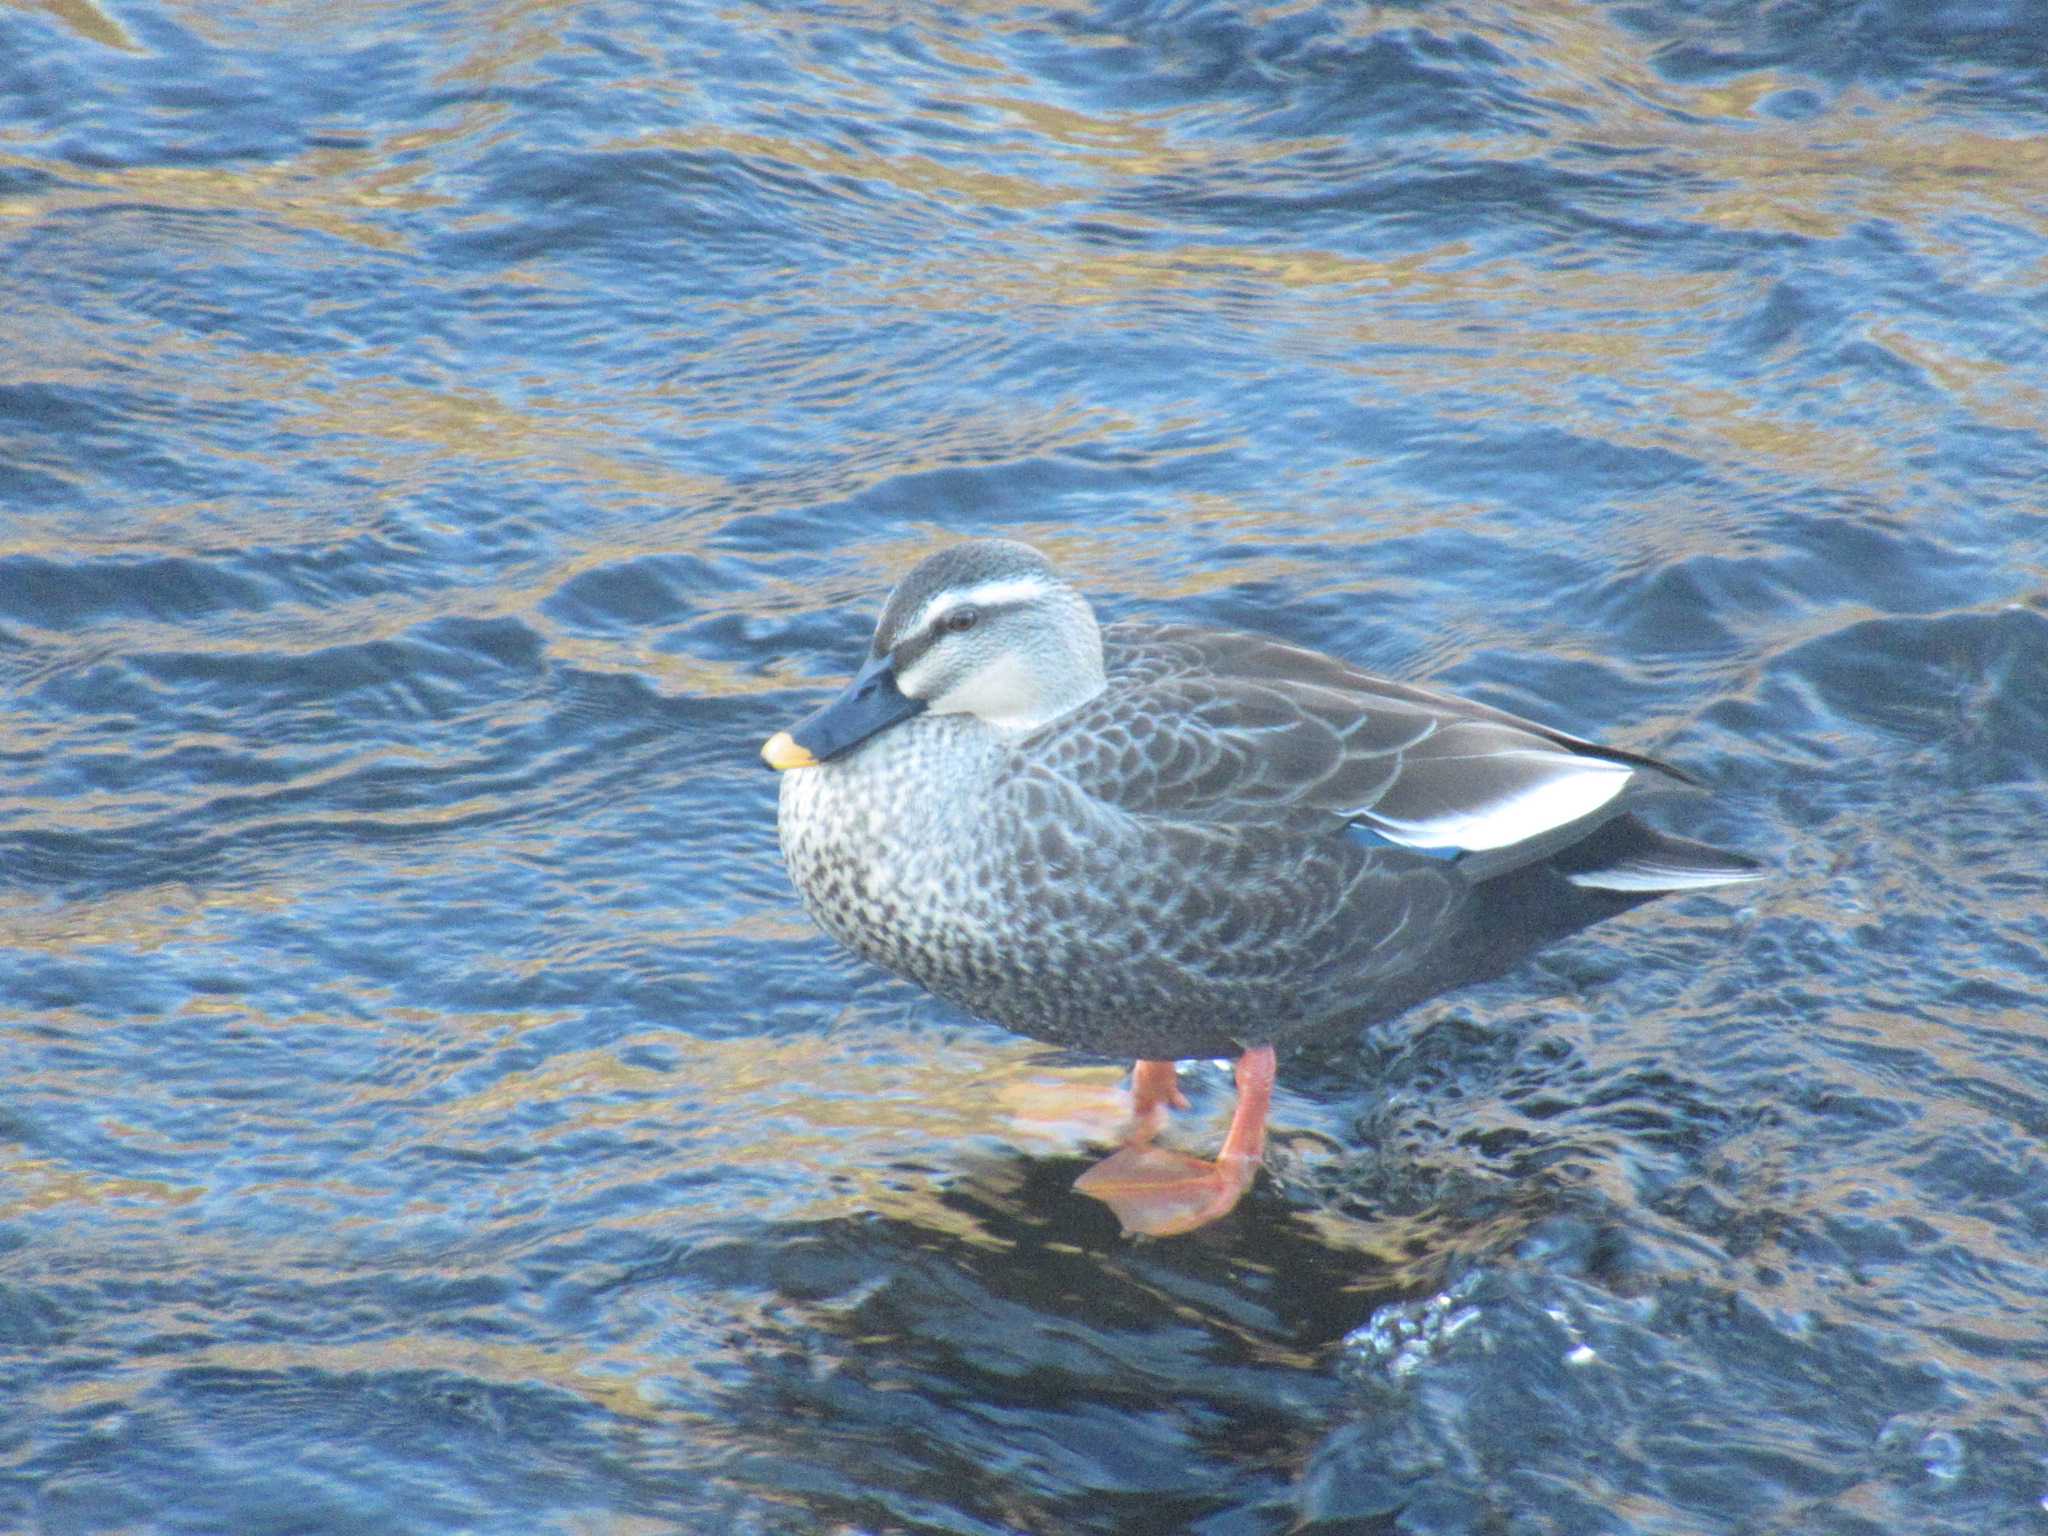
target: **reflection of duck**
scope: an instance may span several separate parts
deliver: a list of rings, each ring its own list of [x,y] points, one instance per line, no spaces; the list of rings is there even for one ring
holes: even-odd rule
[[[1129,1229],[1161,1235],[1191,1230],[1229,1211],[1249,1185],[1261,1154],[1277,1046],[1335,1024],[1385,1019],[1443,990],[1496,974],[1531,949],[1664,893],[1757,878],[1754,860],[1656,832],[1625,810],[1641,792],[1687,783],[1675,770],[1454,697],[1377,678],[1311,651],[1252,635],[1140,622],[1099,628],[1089,604],[1029,546],[981,539],[947,548],[918,565],[890,595],[862,669],[839,696],[762,749],[782,777],[779,823],[784,856],[810,913],[848,948],[1013,1031],[1088,1052],[1132,1056],[1136,1127],[1128,1145],[1083,1175],[1077,1187],[1110,1203]],[[1238,1103],[1220,1158],[1213,1164],[1151,1145],[1168,1106],[1181,1106],[1175,1060],[1237,1054]]]

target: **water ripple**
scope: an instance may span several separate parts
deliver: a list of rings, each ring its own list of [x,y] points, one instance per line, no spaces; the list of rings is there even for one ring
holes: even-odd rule
[[[2048,961],[2038,838],[2048,807],[2043,68],[2030,13],[2010,4],[1820,7],[1104,4],[917,13],[867,4],[583,10],[466,0],[359,11],[72,4],[0,11],[0,239],[10,275],[0,399],[0,1063],[0,1525],[26,1530],[915,1532],[1432,1530],[1982,1532],[2038,1522],[2048,1064],[2036,1022]],[[1045,1055],[833,953],[800,917],[780,868],[758,742],[853,670],[882,589],[935,538],[968,531],[1038,541],[1113,613],[1255,627],[1679,760],[1718,791],[1675,817],[1772,862],[1770,882],[1608,924],[1507,977],[1287,1065],[1271,1168],[1229,1224],[1179,1242],[1131,1245],[1069,1187],[1114,1112],[1115,1067]],[[1190,1141],[1220,1133],[1228,1083],[1194,1072]]]

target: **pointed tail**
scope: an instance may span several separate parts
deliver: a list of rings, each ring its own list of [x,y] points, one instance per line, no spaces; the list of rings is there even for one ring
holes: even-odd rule
[[[1647,894],[1708,888],[1763,879],[1769,872],[1765,865],[1749,856],[1662,833],[1627,814],[1608,823],[1590,837],[1552,856],[1550,863],[1574,885],[1597,890]]]

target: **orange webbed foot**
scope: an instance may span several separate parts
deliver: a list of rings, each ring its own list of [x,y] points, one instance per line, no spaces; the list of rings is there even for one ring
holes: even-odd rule
[[[1215,1162],[1149,1144],[1169,1103],[1185,1107],[1171,1063],[1141,1061],[1134,1070],[1132,1094],[1139,1121],[1131,1142],[1077,1179],[1075,1189],[1110,1206],[1126,1232],[1152,1236],[1180,1235],[1213,1222],[1232,1211],[1254,1180],[1263,1151],[1264,1129],[1275,1073],[1275,1056],[1269,1045],[1248,1050],[1237,1065],[1238,1101],[1223,1149]]]
[[[1191,1232],[1224,1216],[1233,1209],[1255,1178],[1257,1161],[1236,1157],[1210,1162],[1191,1155],[1147,1144],[1124,1147],[1080,1176],[1073,1188],[1108,1205],[1127,1233],[1161,1237]]]

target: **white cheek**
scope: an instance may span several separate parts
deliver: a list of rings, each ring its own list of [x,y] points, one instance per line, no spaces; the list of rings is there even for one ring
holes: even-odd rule
[[[1043,681],[1020,657],[1006,653],[974,673],[950,694],[944,706],[945,710],[971,713],[990,724],[1005,730],[1029,730],[1047,717]]]
[[[928,653],[909,666],[899,671],[896,676],[897,689],[907,698],[924,700],[929,708],[937,707],[930,695],[932,665]]]

